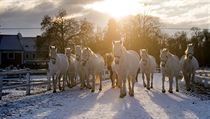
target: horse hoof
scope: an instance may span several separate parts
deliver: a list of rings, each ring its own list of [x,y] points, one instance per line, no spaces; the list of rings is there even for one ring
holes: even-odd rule
[[[91,91],[92,93],[96,91],[92,89]]]
[[[150,90],[150,88],[147,88],[147,90]]]
[[[123,98],[125,97],[125,95],[121,95],[118,97]]]
[[[53,93],[56,93],[56,90],[54,90]]]
[[[162,90],[162,93],[165,93],[165,90]]]
[[[190,89],[190,88],[186,90],[188,91],[192,90]]]
[[[176,92],[179,92],[178,88],[177,90],[176,88]]]
[[[126,92],[125,94],[120,94],[120,98],[124,98],[126,96]]]
[[[100,88],[99,91],[102,91],[102,88]]]
[[[129,93],[130,97],[134,97],[134,94],[133,93]]]
[[[153,89],[153,86],[149,87],[152,89]]]
[[[69,89],[70,88],[74,87],[72,85],[68,85]]]
[[[173,93],[173,91],[171,90],[167,91],[170,93]]]

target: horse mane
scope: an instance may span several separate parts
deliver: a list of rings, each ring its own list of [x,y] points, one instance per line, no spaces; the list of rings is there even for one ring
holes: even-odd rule
[[[185,55],[190,54],[188,53],[194,54],[193,44],[192,43],[187,45],[187,49],[185,51]]]
[[[127,52],[127,50],[122,44],[122,50],[123,52]]]

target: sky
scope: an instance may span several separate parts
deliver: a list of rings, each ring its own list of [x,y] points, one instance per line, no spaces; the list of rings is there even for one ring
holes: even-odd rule
[[[190,28],[194,26],[197,27],[210,29],[210,0],[0,0],[0,33],[5,34],[15,34],[20,31],[24,36],[35,36],[40,34],[42,32],[38,29],[2,29],[5,28],[41,28],[40,24],[42,19],[44,15],[49,15],[53,16],[57,13],[59,9],[65,9],[67,12],[69,17],[85,18],[98,26],[104,27],[107,23],[109,19],[113,17],[117,19],[120,19],[129,15],[143,14],[143,13],[158,17],[159,17],[163,27],[172,28]]]

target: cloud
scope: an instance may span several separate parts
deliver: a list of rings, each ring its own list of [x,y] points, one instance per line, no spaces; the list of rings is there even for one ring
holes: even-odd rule
[[[0,0],[0,23],[1,27],[40,27],[40,22],[44,15],[48,14],[52,16],[56,14],[60,8],[66,9],[69,17],[73,17],[86,18],[97,25],[104,26],[106,25],[107,21],[110,17],[110,15],[93,9],[85,9],[84,6],[96,2],[103,1],[101,0],[30,0],[26,1],[20,0]],[[188,27],[197,26],[202,28],[206,28],[206,27],[210,28],[209,23],[210,25],[210,1],[208,0],[150,0],[135,0],[140,4],[144,4],[145,10],[148,14],[160,17],[161,22],[163,22],[165,27]]]

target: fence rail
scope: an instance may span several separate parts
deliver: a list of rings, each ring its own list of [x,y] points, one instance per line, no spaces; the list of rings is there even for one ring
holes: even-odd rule
[[[47,85],[47,90],[50,90],[51,86],[51,82],[49,77],[48,76],[46,81],[40,81],[42,80],[36,81],[32,81],[30,77],[31,74],[40,74],[47,73],[47,70],[46,69],[36,70],[31,70],[25,69],[27,70],[23,69],[25,70],[16,70],[10,71],[0,72],[0,100],[1,100],[3,95],[2,91],[7,89],[11,89],[19,87],[26,87],[26,95],[30,95],[30,92],[31,86],[46,85]],[[25,75],[25,80],[21,80],[26,82],[23,83],[25,84],[17,84],[9,86],[4,86],[3,83],[4,80],[11,81],[11,79],[4,79],[4,76],[8,76],[9,75]],[[21,77],[18,78],[20,79],[16,79],[20,81],[21,79]],[[15,81],[14,79],[13,81]]]

